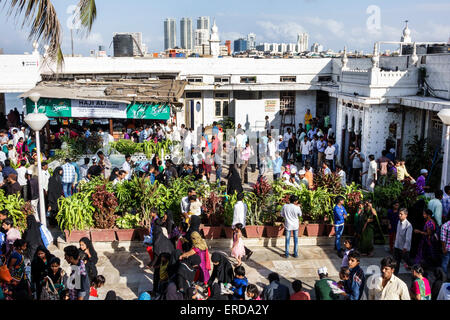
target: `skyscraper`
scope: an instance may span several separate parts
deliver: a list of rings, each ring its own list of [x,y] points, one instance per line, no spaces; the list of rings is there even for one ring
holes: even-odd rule
[[[170,49],[172,49],[176,47],[176,20],[174,19],[169,18],[164,21],[164,44],[165,50]]]
[[[209,45],[209,30],[203,29],[199,29],[195,30],[195,46]]]
[[[234,52],[238,53],[240,52],[244,52],[248,50],[248,41],[245,39],[241,38],[234,41]]]
[[[205,29],[209,31],[210,29],[210,18],[208,17],[199,17],[197,20],[197,29]]]
[[[298,52],[301,52],[308,51],[309,47],[309,45],[308,47],[309,37],[307,33],[301,33],[303,34],[298,34],[297,44],[298,46]]]
[[[246,49],[251,50],[255,50],[256,48],[256,34],[252,33],[251,33],[247,35],[248,48]]]
[[[180,42],[181,48],[191,50],[193,50],[193,36],[192,19],[190,18],[182,18],[180,22]]]

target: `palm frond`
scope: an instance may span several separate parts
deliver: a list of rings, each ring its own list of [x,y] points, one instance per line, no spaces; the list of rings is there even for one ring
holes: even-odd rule
[[[97,16],[97,13],[95,0],[80,0],[78,4],[78,6],[80,10],[80,16],[81,24],[86,32],[89,33],[92,29],[93,24]]]

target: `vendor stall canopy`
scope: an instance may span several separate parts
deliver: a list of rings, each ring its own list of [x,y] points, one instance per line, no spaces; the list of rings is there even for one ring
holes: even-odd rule
[[[33,112],[34,104],[28,97],[34,93],[39,93],[41,97],[38,103],[39,112],[46,113],[51,117],[73,117],[147,119],[153,119],[166,120],[170,118],[170,107],[181,108],[184,104],[178,100],[183,96],[187,82],[179,80],[154,80],[138,79],[134,80],[127,79],[123,80],[103,81],[81,80],[70,80],[42,81],[34,88],[19,97],[26,98],[27,112]]]

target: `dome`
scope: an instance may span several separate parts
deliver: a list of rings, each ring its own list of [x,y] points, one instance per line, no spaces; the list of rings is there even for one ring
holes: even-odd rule
[[[409,28],[408,27],[407,25],[403,30],[403,37],[405,37],[405,38],[410,36],[411,34],[411,32]]]
[[[404,28],[402,33],[401,42],[407,43],[411,43],[412,42],[411,37],[411,31],[408,27],[408,20],[405,21],[406,25],[405,28]]]

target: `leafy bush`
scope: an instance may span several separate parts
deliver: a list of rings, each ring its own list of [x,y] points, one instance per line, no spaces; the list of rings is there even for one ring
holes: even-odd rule
[[[30,208],[32,213],[33,211],[29,202],[27,203],[21,198],[20,194],[10,195],[6,197],[3,190],[0,190],[0,210],[5,210],[5,209],[9,211],[9,216],[13,219],[15,227],[22,232],[26,229],[26,217],[30,212]]]
[[[56,214],[56,219],[61,230],[66,230],[70,231],[75,230],[86,230],[94,226],[93,216],[95,209],[92,204],[89,194],[80,193],[76,193],[70,197],[64,198],[60,198],[58,201],[59,211],[57,215]]]
[[[115,212],[118,205],[116,196],[112,193],[107,191],[105,184],[101,186],[97,186],[95,191],[92,195],[92,203],[96,210],[93,217],[95,227],[101,229],[110,229],[114,227],[116,218]]]
[[[136,215],[131,214],[127,214],[122,217],[117,218],[116,223],[117,227],[118,227],[121,229],[134,229],[138,227],[140,223],[140,220],[139,215],[135,214]]]

